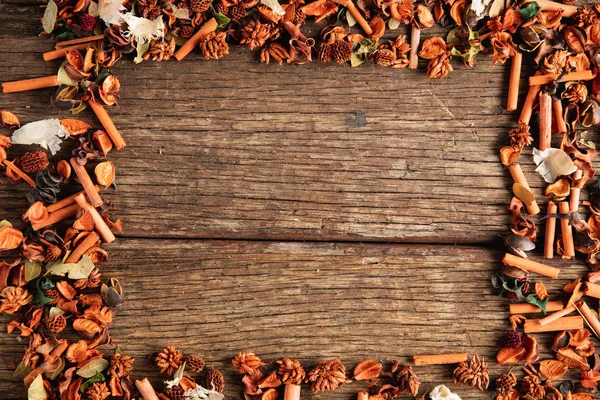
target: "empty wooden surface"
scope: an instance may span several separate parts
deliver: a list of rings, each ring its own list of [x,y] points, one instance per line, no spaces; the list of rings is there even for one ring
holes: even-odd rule
[[[118,191],[111,190],[104,196],[113,201],[125,228],[124,236],[108,248],[112,259],[103,269],[106,277],[119,277],[126,287],[126,303],[117,310],[113,335],[124,351],[137,357],[135,378],[149,375],[154,383],[161,380],[144,359],[168,343],[198,353],[225,371],[228,397],[239,399],[242,387],[228,360],[239,351],[255,351],[268,361],[283,356],[297,357],[309,367],[328,357],[341,357],[349,369],[365,357],[407,362],[411,354],[466,351],[494,358],[502,333],[508,329],[506,300],[495,296],[489,282],[501,259],[496,234],[506,231],[511,182],[498,160],[498,151],[506,142],[506,134],[516,123],[516,116],[505,111],[508,68],[495,66],[484,56],[473,71],[455,64],[456,71],[443,81],[427,81],[423,65],[416,71],[317,63],[301,66],[262,65],[250,51],[234,48],[231,55],[220,61],[205,61],[195,54],[179,62],[133,64],[130,60],[120,61],[114,69],[123,85],[120,107],[108,110],[129,146],[109,156],[116,163]],[[52,48],[52,42],[38,37],[40,6],[0,3],[0,69],[2,82],[54,74],[61,63],[43,61],[40,54]],[[51,89],[0,96],[0,108],[12,110],[25,122],[66,115],[50,108]],[[0,398],[22,398],[26,393],[11,371],[24,350],[15,337],[0,333]],[[17,221],[26,208],[26,187],[2,177],[0,181],[0,217]],[[451,382],[452,367],[418,367],[424,389]],[[541,197],[542,182],[529,156],[520,160],[536,194]],[[364,385],[356,383],[320,398],[349,399]],[[584,270],[578,266],[566,270],[560,281],[546,283],[555,290]],[[464,387],[457,390],[464,399],[490,397]],[[100,126],[88,110],[79,117]],[[14,146],[9,155],[21,155],[26,148]],[[445,34],[434,28],[423,35]],[[547,342],[552,335],[540,335]]]

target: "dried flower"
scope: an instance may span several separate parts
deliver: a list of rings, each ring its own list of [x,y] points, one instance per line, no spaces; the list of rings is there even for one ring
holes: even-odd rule
[[[186,365],[187,369],[191,370],[192,372],[199,373],[203,370],[205,366],[205,362],[202,358],[195,354],[191,354],[185,357]]]
[[[409,394],[414,397],[416,397],[418,393],[420,385],[420,381],[411,366],[406,366],[401,368],[396,375],[396,380],[398,384],[398,388],[400,389],[400,393]]]
[[[91,385],[86,392],[87,397],[91,400],[104,400],[110,396],[110,392],[106,385],[106,383],[102,382],[98,382]]]
[[[229,47],[226,41],[226,32],[222,32],[218,33],[214,32],[210,32],[200,41],[199,46],[202,52],[205,59],[221,59],[225,55],[229,54]]]
[[[62,331],[66,327],[67,321],[63,314],[58,314],[49,318],[46,322],[46,326],[49,331],[53,333],[58,333]]]
[[[174,54],[176,45],[174,37],[167,41],[163,40],[165,39],[154,40],[150,43],[150,47],[148,51],[144,54],[143,58],[146,60],[151,59],[155,61],[164,61],[170,59]]]
[[[182,358],[182,353],[176,348],[171,346],[167,346],[163,351],[159,353],[156,359],[157,366],[161,369],[160,373],[165,373],[165,371],[167,375],[172,375],[175,370],[180,366]]]
[[[557,50],[544,58],[540,66],[540,71],[545,74],[559,74],[563,72],[567,61],[567,59],[570,54],[569,50]]]
[[[14,315],[18,313],[22,306],[29,304],[33,298],[26,289],[19,287],[8,286],[0,293],[0,297],[2,297],[0,308],[0,313],[6,313],[12,315]]]
[[[499,62],[499,63],[504,64],[508,58],[516,56],[515,44],[513,42],[511,34],[507,32],[499,32],[494,34],[490,42],[492,46],[493,50],[493,65]]]
[[[430,79],[441,79],[446,77],[449,73],[453,71],[453,68],[450,64],[450,53],[445,53],[436,58],[432,59],[429,63],[427,69],[427,77]]]
[[[489,386],[489,375],[487,369],[487,364],[482,356],[482,359],[477,355],[475,355],[468,360],[460,363],[453,372],[453,377],[454,383],[462,383],[472,387],[477,388],[481,391]]]
[[[538,373],[533,366],[529,365],[524,368],[526,375],[521,382],[521,394],[526,397],[527,396],[532,399],[540,400],[544,398],[546,392]]]
[[[146,18],[138,17],[131,13],[122,14],[122,19],[127,25],[127,29],[122,32],[123,37],[134,41],[137,43],[147,43],[164,37],[165,33],[165,27],[162,18],[158,18],[154,20],[150,20]]]
[[[333,359],[335,360],[323,361],[316,366],[308,373],[307,382],[312,382],[311,388],[315,394],[324,391],[333,391],[343,384],[351,382],[351,380],[346,377],[346,368],[339,359]]]
[[[271,43],[261,50],[260,59],[262,63],[269,64],[271,60],[271,58],[276,61],[280,66],[283,62],[288,60],[290,56],[287,50],[281,45],[277,43]]]
[[[510,139],[510,145],[514,148],[512,149],[518,150],[533,143],[533,139],[530,133],[530,126],[522,122],[519,122],[519,127],[509,131],[508,135]]]
[[[306,374],[299,361],[287,358],[283,358],[275,362],[279,365],[278,374],[284,384],[301,385],[305,378]]]
[[[206,374],[206,384],[208,389],[221,393],[223,392],[225,385],[223,374],[219,370],[215,368],[208,368]]]
[[[124,355],[120,353],[116,352],[112,355],[110,363],[110,367],[108,371],[109,375],[120,378],[122,378],[130,375],[133,365],[135,359],[128,355]]]
[[[261,367],[265,365],[256,354],[251,352],[247,353],[240,352],[236,356],[232,361],[233,367],[241,373],[244,374],[254,375],[259,369]]]
[[[577,82],[567,82],[566,86],[566,90],[563,92],[562,97],[570,102],[577,103],[583,103],[587,98],[588,94],[588,90],[585,84]]]
[[[510,331],[504,335],[504,345],[505,347],[514,348],[520,348],[522,345],[522,340],[521,336],[517,331],[513,330],[511,331]]]
[[[267,40],[273,35],[273,26],[270,24],[261,23],[260,21],[256,20],[252,20],[243,28],[241,32],[242,38],[239,44],[246,45],[251,51],[264,45]]]

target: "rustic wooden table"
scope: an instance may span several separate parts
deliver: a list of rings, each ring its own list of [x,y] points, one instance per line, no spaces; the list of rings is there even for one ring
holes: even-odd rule
[[[497,159],[508,130],[516,124],[516,116],[505,111],[508,68],[492,65],[484,56],[473,71],[456,65],[456,72],[443,81],[427,81],[423,65],[416,71],[315,63],[301,66],[259,64],[254,53],[236,48],[225,60],[206,62],[196,54],[180,62],[134,64],[126,59],[113,68],[123,84],[121,105],[109,112],[129,143],[127,148],[110,154],[118,169],[118,190],[107,194],[124,223],[125,233],[108,248],[112,259],[102,267],[106,277],[119,277],[126,288],[126,301],[118,310],[112,334],[124,351],[136,357],[135,378],[149,375],[154,383],[161,380],[146,358],[168,344],[198,353],[226,373],[226,396],[240,399],[242,386],[229,361],[238,351],[255,350],[265,361],[288,355],[310,366],[325,358],[340,357],[349,369],[365,357],[408,362],[411,354],[474,351],[493,361],[502,335],[508,328],[506,301],[496,296],[489,282],[503,253],[496,236],[507,228],[511,180]],[[39,37],[40,6],[21,2],[0,4],[0,80],[5,81],[54,74],[60,62],[44,62],[40,55],[53,44]],[[11,109],[25,122],[64,115],[50,107],[51,89],[0,96],[0,108]],[[27,392],[11,372],[22,356],[23,346],[16,335],[0,334],[0,398],[23,398]],[[16,222],[27,206],[25,185],[0,178],[0,217]],[[440,383],[450,384],[452,367],[417,367],[425,389]],[[364,385],[354,383],[319,398],[351,400]],[[527,156],[522,162],[537,195],[541,193],[542,179],[533,172],[532,160]],[[576,265],[564,272],[564,282],[545,282],[554,290],[585,269]],[[464,398],[487,398],[491,395],[451,385]],[[99,125],[88,110],[80,117]],[[550,336],[539,336],[546,349]],[[443,33],[434,29],[425,36]]]

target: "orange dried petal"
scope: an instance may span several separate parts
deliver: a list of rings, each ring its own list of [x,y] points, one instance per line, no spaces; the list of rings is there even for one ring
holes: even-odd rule
[[[377,15],[377,16],[373,17],[369,24],[373,31],[372,35],[370,35],[370,37],[376,39],[380,38],[384,35],[386,27],[386,25],[384,21],[381,17]]]
[[[357,365],[354,370],[354,379],[358,381],[374,379],[379,376],[383,368],[382,364],[374,360],[364,360]]]
[[[67,118],[65,119],[61,119],[60,122],[63,127],[71,136],[75,136],[84,134],[91,129],[91,125],[83,121],[77,119],[71,118]]]
[[[0,111],[2,123],[7,127],[10,128],[19,128],[21,125],[20,121],[16,115],[9,111],[5,110]]]
[[[41,222],[48,217],[48,211],[46,207],[43,203],[38,201],[30,206],[26,213],[23,216],[23,220],[27,222],[28,221],[33,224]]]
[[[24,240],[24,237],[22,232],[10,226],[6,226],[0,229],[0,251],[4,251],[11,250],[18,248]]]
[[[84,332],[90,334],[95,334],[100,333],[102,329],[99,324],[93,321],[86,319],[80,318],[73,321],[73,328],[78,331]]]
[[[516,348],[504,347],[498,352],[497,357],[497,363],[500,365],[516,364],[524,358],[526,350],[523,348]]]
[[[80,231],[90,232],[90,231],[94,230],[95,225],[93,219],[92,215],[87,211],[84,211],[80,218],[77,219],[73,224],[73,228]],[[76,241],[80,241],[79,240],[81,237],[78,236]]]
[[[447,46],[444,40],[440,37],[433,37],[424,41],[419,54],[420,58],[430,59],[434,59],[445,53],[447,50]]]
[[[113,182],[115,177],[115,168],[114,164],[110,161],[106,161],[97,165],[94,171],[95,172],[96,180],[98,184],[103,186],[106,188],[110,186]]]
[[[544,360],[540,362],[539,371],[546,379],[551,380],[557,380],[562,379],[563,375],[567,372],[569,368],[568,365],[563,362],[556,360]]]

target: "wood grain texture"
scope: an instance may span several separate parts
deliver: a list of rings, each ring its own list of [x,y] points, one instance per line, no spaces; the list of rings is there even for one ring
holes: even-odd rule
[[[508,175],[499,164],[497,153],[517,117],[504,111],[507,73],[505,66],[493,67],[485,56],[473,71],[457,65],[457,71],[441,82],[426,80],[423,65],[418,71],[387,69],[375,66],[352,67],[317,63],[300,66],[261,65],[253,52],[234,47],[231,55],[220,61],[205,61],[195,53],[181,62],[131,64],[130,60],[122,61],[113,69],[123,83],[121,107],[108,110],[129,144],[125,151],[110,153],[118,168],[119,191],[112,196],[126,225],[126,236],[137,237],[334,240],[467,243],[490,242],[506,223],[505,207],[510,199]],[[0,66],[3,81],[53,74],[60,62],[43,63],[41,53],[51,48],[51,41],[37,37],[40,7],[0,5]],[[0,96],[1,105],[12,110],[26,122],[61,114],[49,107],[50,90]],[[11,183],[0,188],[0,210],[25,210],[14,188],[25,189]],[[441,29],[426,31],[425,35],[444,34]],[[95,122],[88,110],[81,117]]]
[[[330,243],[284,243],[221,241],[169,241],[128,239],[109,245],[112,261],[103,267],[105,277],[118,277],[125,286],[126,301],[116,312],[115,325],[111,331],[124,351],[136,356],[135,377],[150,376],[155,383],[160,382],[157,371],[150,367],[145,358],[170,343],[187,352],[197,352],[226,374],[227,398],[240,398],[242,387],[229,359],[240,351],[256,351],[266,362],[282,356],[297,357],[309,368],[325,358],[341,357],[349,370],[366,357],[389,361],[396,359],[408,364],[411,355],[445,352],[476,352],[489,359],[492,377],[509,369],[495,367],[494,359],[502,335],[507,329],[508,308],[505,299],[493,293],[489,280],[496,270],[501,253],[475,247]],[[0,339],[0,399],[22,396],[19,382],[11,379],[11,365],[18,362],[22,354],[15,337],[2,333]],[[422,390],[431,389],[435,383],[451,384],[452,366],[429,366],[416,369],[423,383]],[[324,399],[350,399],[365,385],[353,382],[342,390],[318,396]],[[543,280],[553,294],[568,280],[580,275],[584,267],[566,268],[561,281]],[[463,398],[481,399],[489,396],[465,387],[453,386]],[[553,334],[536,335],[546,351]],[[307,386],[304,392],[309,399]]]

